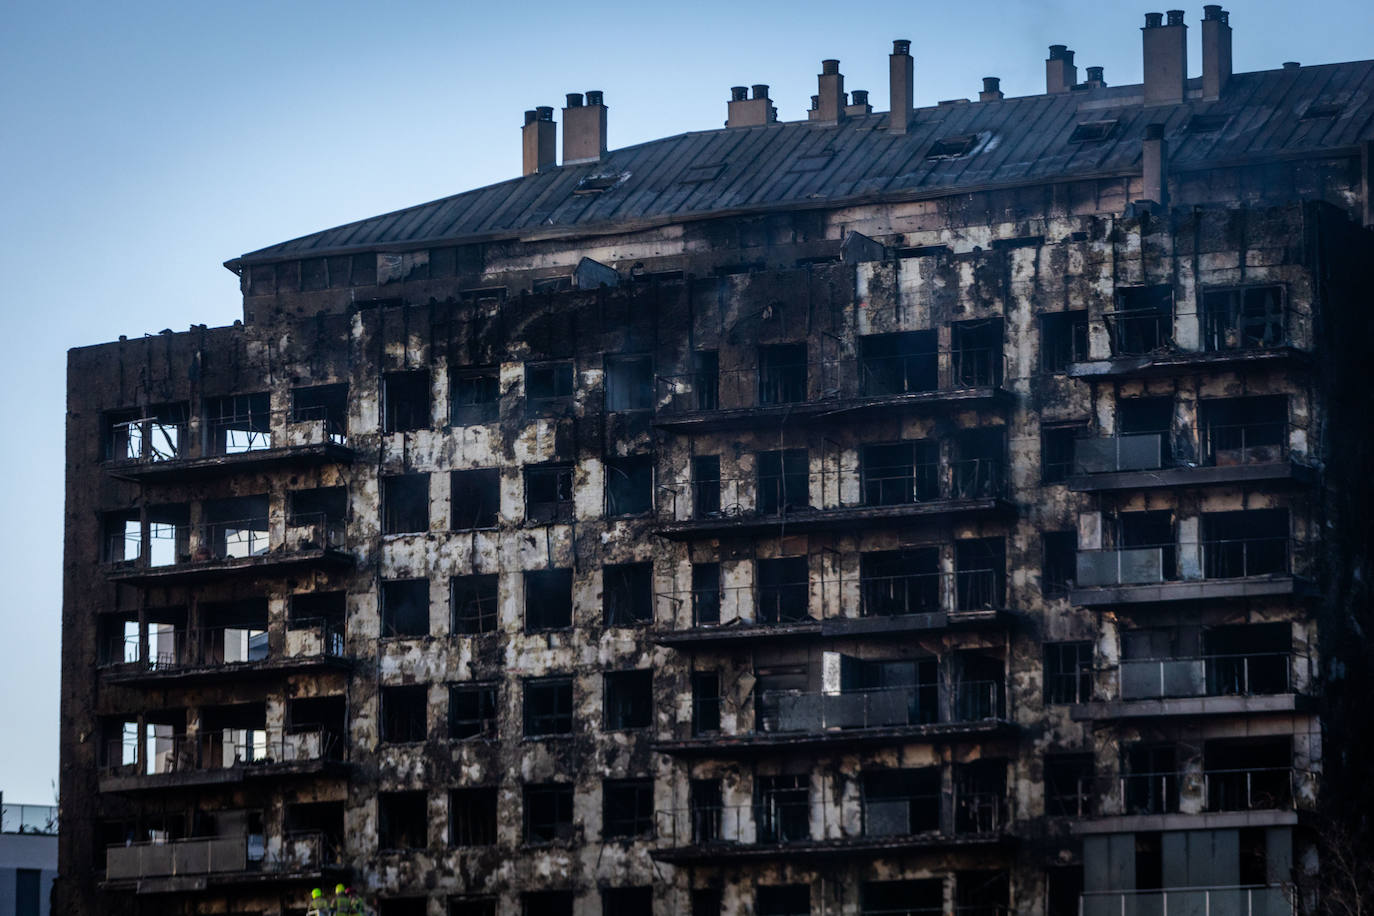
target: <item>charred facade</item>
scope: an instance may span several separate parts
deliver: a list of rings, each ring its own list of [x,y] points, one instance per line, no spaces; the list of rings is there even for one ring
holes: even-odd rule
[[[1368,498],[1367,299],[1374,66],[1363,62],[1232,75],[1227,14],[1206,8],[1203,77],[1187,79],[1182,13],[1146,17],[1144,86],[1107,87],[1100,67],[1079,83],[1071,51],[1051,47],[1045,95],[1008,100],[991,79],[976,102],[914,109],[908,43],[894,46],[891,91],[908,109],[876,114],[828,60],[808,120],[778,124],[767,85],[733,91],[728,128],[607,152],[602,93],[568,97],[563,166],[554,165],[552,109],[526,114],[522,179],[275,246],[229,262],[244,290],[244,322],[81,348],[70,353],[63,666],[61,908],[70,913],[297,913],[312,886],[353,883],[389,913],[998,914],[1094,914],[1171,905],[1225,913],[1288,913],[1294,877],[1319,872],[1309,824],[1342,776],[1342,659],[1351,655]]]

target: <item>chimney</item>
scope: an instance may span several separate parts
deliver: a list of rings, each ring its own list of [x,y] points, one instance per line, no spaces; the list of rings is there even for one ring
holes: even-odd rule
[[[1083,84],[1086,88],[1091,89],[1103,88],[1107,85],[1104,78],[1104,68],[1100,66],[1086,67],[1086,78]]]
[[[872,113],[872,107],[868,100],[868,90],[852,90],[850,103],[844,107],[844,112],[847,117],[863,116]]]
[[[1169,10],[1167,24],[1163,22],[1160,13],[1146,13],[1146,26],[1142,29],[1143,41],[1143,63],[1144,75],[1143,102],[1144,106],[1178,104],[1184,101],[1187,75],[1187,28],[1184,22],[1184,12],[1180,10]]]
[[[914,61],[909,52],[910,40],[894,40],[892,53],[890,57],[890,111],[888,129],[894,133],[905,134],[912,120],[914,92]]]
[[[1164,125],[1160,123],[1147,124],[1142,144],[1143,198],[1164,206],[1167,202],[1167,142],[1164,138]]]
[[[740,86],[732,87],[726,123],[727,128],[760,126],[775,122],[777,114],[769,96],[769,86],[765,84],[755,84],[752,88],[754,97],[750,98],[746,87]]]
[[[1074,53],[1064,45],[1050,45],[1049,50],[1049,57],[1046,61],[1046,93],[1051,94],[1066,92],[1072,89],[1077,83],[1077,69],[1074,63]]]
[[[1229,23],[1229,14],[1219,5],[1204,5],[1204,16],[1201,27],[1202,35],[1203,99],[1216,101],[1224,90],[1232,73],[1232,35]]]
[[[599,161],[606,152],[607,109],[602,100],[602,91],[587,91],[585,106],[581,93],[568,93],[567,106],[563,110],[563,165]]]
[[[524,124],[522,131],[523,175],[527,176],[534,173],[547,170],[556,164],[556,129],[553,119],[553,108],[548,106],[541,106],[534,110],[529,110],[524,113]]]
[[[812,120],[828,123],[838,123],[844,115],[845,95],[842,75],[839,71],[839,61],[835,59],[822,60],[822,72],[818,77],[818,92],[815,109],[811,114]]]
[[[1000,79],[997,77],[983,77],[983,88],[979,95],[979,102],[998,100],[1004,98],[1004,94],[1000,89]]]

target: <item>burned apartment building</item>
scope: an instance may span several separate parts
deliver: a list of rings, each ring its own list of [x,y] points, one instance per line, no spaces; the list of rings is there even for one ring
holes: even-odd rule
[[[522,178],[275,245],[228,262],[244,292],[244,321],[79,348],[70,353],[63,662],[60,907],[65,914],[299,914],[312,886],[357,885],[389,916],[715,914],[1287,914],[1293,881],[1319,874],[1322,804],[1359,778],[1340,751],[1356,719],[1345,706],[1366,537],[1374,62],[1232,72],[1228,14],[1205,7],[1201,77],[1189,74],[1183,12],[1145,16],[1143,85],[1115,86],[1051,46],[1044,94],[1008,99],[990,77],[977,98],[917,107],[909,42],[894,43],[886,114],[825,60],[808,119],[779,123],[767,85],[733,89],[725,127],[608,151],[602,93],[568,96],[559,166],[550,107],[525,113]]]

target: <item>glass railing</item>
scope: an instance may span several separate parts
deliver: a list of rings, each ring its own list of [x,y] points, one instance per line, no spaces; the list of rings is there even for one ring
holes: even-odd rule
[[[1293,693],[1291,665],[1292,652],[1257,652],[1153,659],[1123,659],[1119,664],[1119,695],[1123,700],[1183,697],[1271,695]]]
[[[285,835],[277,853],[269,854],[264,834],[252,833],[131,843],[107,847],[105,878],[111,881],[183,875],[227,874],[252,872],[289,873],[314,870],[333,861],[332,845],[322,832],[296,832]]]
[[[0,808],[0,833],[15,834],[36,834],[55,835],[58,831],[58,806],[47,805],[2,804]]]
[[[1168,581],[1225,579],[1292,575],[1295,541],[1286,537],[1252,537],[1207,540],[1199,543],[1171,544],[1114,549],[1077,551],[1076,585],[1081,587],[1163,583]]]
[[[213,730],[208,733],[149,735],[144,743],[143,762],[139,763],[139,741],[132,736],[113,739],[106,744],[106,773],[119,776],[146,776],[326,760],[342,760],[345,744],[339,734],[320,728],[283,729],[279,728],[231,728]]]
[[[1074,474],[1088,474],[1198,466],[1220,467],[1279,463],[1287,458],[1291,427],[1285,420],[1229,424],[1202,424],[1194,435],[1154,433],[1125,434],[1116,436],[1075,440]]]
[[[1292,916],[1294,911],[1289,890],[1280,886],[1233,886],[1229,887],[1186,887],[1156,890],[1097,891],[1083,893],[1080,899],[1080,916],[1167,916],[1171,914],[1204,914],[1208,916]]]

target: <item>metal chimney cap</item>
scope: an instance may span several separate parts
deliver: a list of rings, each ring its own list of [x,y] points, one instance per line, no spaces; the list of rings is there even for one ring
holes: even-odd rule
[[[539,120],[548,121],[552,121],[554,109],[550,106],[539,106],[536,110]]]
[[[526,110],[524,113],[524,124],[528,125],[533,123],[537,120],[538,114],[536,110]]]
[[[603,91],[597,90],[591,90],[586,92],[586,101],[587,105],[603,105]]]
[[[747,87],[743,86],[734,86],[730,88],[731,96],[731,101],[744,101],[747,97]]]
[[[1158,12],[1145,13],[1145,28],[1156,28],[1163,25],[1163,14]]]
[[[909,55],[911,42],[907,39],[897,39],[893,41],[893,55]]]
[[[1088,81],[1099,81],[1103,80],[1104,74],[1104,68],[1101,66],[1090,66],[1085,69]]]
[[[982,78],[984,92],[995,92],[1000,90],[1000,77],[989,76]]]
[[[840,63],[838,59],[826,59],[822,61],[822,75],[837,75],[839,72],[839,65]]]
[[[765,100],[769,98],[769,90],[770,88],[768,84],[752,84],[752,97],[757,100],[761,99]]]
[[[1171,26],[1185,24],[1184,20],[1185,12],[1182,10],[1169,10],[1167,13],[1167,24]]]
[[[1282,68],[1285,70],[1296,70],[1300,69],[1301,65],[1298,61],[1287,61],[1282,63]]]
[[[581,93],[568,93],[566,96],[566,107],[569,108],[581,107],[583,104],[583,97]]]

